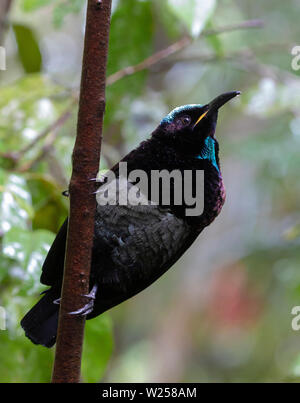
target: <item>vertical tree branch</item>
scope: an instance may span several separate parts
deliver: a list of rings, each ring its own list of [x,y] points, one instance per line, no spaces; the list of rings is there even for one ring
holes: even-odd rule
[[[111,0],[88,0],[84,51],[78,117],[77,135],[73,153],[73,170],[69,188],[70,198],[70,210],[64,274],[55,359],[52,382],[79,382],[85,318],[75,315],[68,315],[82,306],[88,301],[81,295],[88,294],[91,257],[94,229],[94,218],[96,203],[93,193],[94,185],[89,179],[96,177],[99,167],[103,118],[105,107],[105,92],[106,70],[110,21]]]

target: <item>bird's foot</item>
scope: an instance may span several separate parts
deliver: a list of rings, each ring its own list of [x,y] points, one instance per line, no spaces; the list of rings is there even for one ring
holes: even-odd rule
[[[98,285],[96,284],[95,284],[89,293],[84,295],[83,296],[89,299],[89,302],[83,306],[83,307],[75,311],[68,313],[71,315],[76,315],[85,316],[92,312],[94,308],[94,301],[96,298],[96,294],[98,289]]]
[[[94,308],[94,300],[92,299],[85,305],[81,308],[75,311],[71,312],[69,312],[69,315],[76,315],[85,316],[92,312]]]
[[[68,313],[71,315],[87,315],[91,312],[92,312],[94,305],[94,299],[91,299],[88,303],[81,308],[75,311]],[[53,301],[53,304],[60,305],[61,299],[62,298],[60,298]],[[89,295],[83,295],[86,297]]]

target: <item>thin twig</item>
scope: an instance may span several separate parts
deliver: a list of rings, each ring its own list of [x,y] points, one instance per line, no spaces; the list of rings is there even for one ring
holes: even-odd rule
[[[21,166],[18,168],[18,172],[25,172],[31,169],[39,162],[43,160],[43,159],[53,147],[53,145],[57,137],[59,132],[58,130],[53,130],[55,131],[52,131],[48,134],[44,144],[43,145],[38,155],[32,160],[25,163]]]
[[[12,152],[2,153],[0,157],[5,158],[12,160],[15,164],[24,157],[24,155],[30,151],[31,149],[35,147],[38,142],[46,137],[49,133],[57,131],[71,116],[73,111],[73,107],[77,105],[78,99],[74,98],[69,106],[57,119],[44,129],[28,144],[20,150],[16,152]]]
[[[185,36],[167,47],[157,52],[135,65],[126,67],[107,77],[106,84],[108,86],[126,77],[147,69],[163,61],[172,55],[186,48],[193,42],[193,38],[189,36]],[[3,153],[1,157],[7,158],[13,161],[16,166],[18,161],[42,139],[50,132],[62,126],[71,115],[72,111],[78,100],[78,96],[75,95],[72,101],[71,106],[58,117],[57,120],[50,125],[39,134],[34,140],[21,150],[17,152]],[[203,37],[221,34],[244,29],[261,28],[263,25],[263,21],[258,19],[248,20],[236,24],[232,24],[217,28],[204,30],[200,36]],[[214,58],[210,55],[206,58],[210,61]]]
[[[189,36],[186,36],[166,48],[155,53],[141,62],[135,65],[127,67],[111,75],[107,79],[107,85],[111,85],[123,78],[127,76],[132,75],[143,70],[148,69],[154,65],[162,61],[172,55],[186,48],[193,42],[193,38]],[[205,30],[201,33],[200,37],[204,37],[208,36],[217,35],[243,29],[259,28],[263,26],[263,21],[256,19],[254,20],[249,20],[241,22],[242,23],[233,24],[213,29]]]
[[[208,36],[217,35],[221,34],[238,30],[248,29],[255,28],[262,28],[264,25],[264,21],[259,19],[252,19],[254,20],[249,20],[243,21],[239,23],[228,25],[221,27],[217,28],[207,29],[203,31],[201,36]]]
[[[244,48],[231,52],[229,52],[224,55],[220,55],[215,53],[199,54],[195,54],[184,56],[179,55],[179,56],[163,63],[161,63],[159,69],[155,70],[155,73],[161,73],[161,72],[169,69],[172,64],[180,62],[211,63],[222,60],[223,61],[231,61],[244,59],[248,61],[256,57],[257,54],[261,53],[272,52],[275,50],[289,50],[289,44],[283,43],[270,43],[268,44],[261,45],[251,48]]]
[[[107,85],[111,85],[123,78],[127,76],[132,75],[138,72],[149,68],[153,65],[163,60],[173,54],[185,48],[192,43],[192,37],[184,37],[166,48],[155,53],[141,62],[135,65],[127,67],[111,75],[107,79]]]
[[[287,83],[299,81],[295,75],[289,72],[281,70],[278,66],[270,65],[261,62],[257,59],[256,55],[263,52],[265,53],[269,51],[274,51],[274,49],[289,49],[289,45],[281,43],[283,44],[269,44],[256,47],[251,49],[247,48],[228,53],[225,55],[220,56],[214,53],[208,54],[195,54],[191,56],[187,56],[174,59],[170,62],[172,64],[178,62],[194,62],[199,63],[199,61],[203,63],[212,63],[221,59],[226,62],[230,61],[233,65],[240,66],[244,71],[248,71],[262,77],[268,77],[276,81],[287,84]],[[169,69],[169,63],[163,64],[158,72]]]

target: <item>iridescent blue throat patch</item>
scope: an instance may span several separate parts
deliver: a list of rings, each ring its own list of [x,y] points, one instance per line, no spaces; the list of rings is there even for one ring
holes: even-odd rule
[[[217,170],[219,173],[219,168],[217,164],[215,150],[215,142],[213,138],[209,136],[205,139],[204,144],[204,146],[200,154],[195,158],[202,159],[206,159],[210,161],[212,161],[211,162]]]

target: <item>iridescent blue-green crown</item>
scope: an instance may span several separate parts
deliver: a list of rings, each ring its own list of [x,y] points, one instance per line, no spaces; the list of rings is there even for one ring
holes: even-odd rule
[[[195,108],[200,108],[204,105],[200,104],[187,104],[189,105],[185,105],[177,107],[174,109],[167,115],[162,119],[161,124],[166,123],[170,123],[181,113],[185,111],[189,112],[188,111]]]

